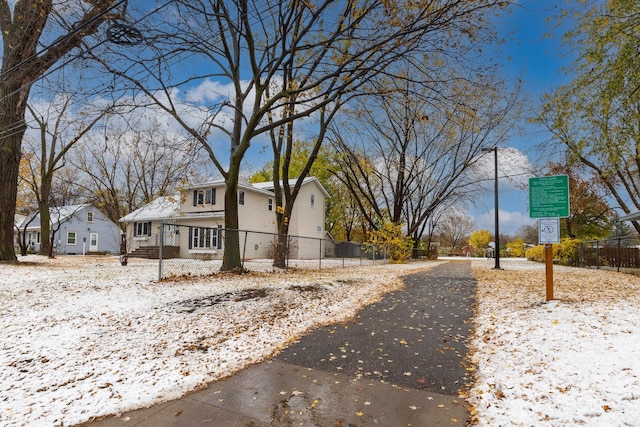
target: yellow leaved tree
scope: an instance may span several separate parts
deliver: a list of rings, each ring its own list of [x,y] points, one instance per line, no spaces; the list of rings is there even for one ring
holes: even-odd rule
[[[386,223],[377,230],[371,231],[368,238],[367,243],[374,245],[374,250],[381,247],[385,248],[386,254],[390,261],[394,263],[403,263],[410,259],[412,251],[413,243],[412,239],[403,235],[402,228],[399,224],[390,223]]]
[[[472,233],[470,237],[468,242],[474,249],[476,256],[481,256],[484,254],[484,250],[488,248],[491,241],[491,235],[489,231],[484,229],[482,230],[478,230]]]

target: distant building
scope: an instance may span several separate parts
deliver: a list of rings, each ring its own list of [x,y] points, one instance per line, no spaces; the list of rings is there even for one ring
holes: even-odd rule
[[[101,211],[90,204],[50,207],[51,231],[54,235],[54,254],[119,253],[121,238],[121,229],[104,215]],[[41,235],[40,216],[38,212],[33,219],[32,215],[25,218],[21,223],[20,232],[26,232],[26,243],[31,250],[39,252],[44,236]],[[22,227],[28,222],[26,230]]]

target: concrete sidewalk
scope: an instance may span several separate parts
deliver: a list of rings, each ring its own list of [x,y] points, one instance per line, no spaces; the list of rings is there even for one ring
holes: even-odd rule
[[[85,424],[102,427],[131,426],[270,426],[461,426],[468,423],[469,417],[463,400],[457,398],[457,391],[469,381],[463,364],[474,305],[475,285],[468,261],[455,261],[405,278],[407,288],[387,295],[381,301],[366,308],[348,323],[326,326],[314,330],[273,359],[250,367],[225,380],[214,383],[208,388],[174,401]]]

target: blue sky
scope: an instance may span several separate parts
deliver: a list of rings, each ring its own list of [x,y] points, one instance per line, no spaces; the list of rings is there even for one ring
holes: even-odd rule
[[[564,66],[569,65],[572,59],[562,55],[562,30],[554,30],[549,19],[559,12],[558,1],[540,0],[523,0],[510,13],[498,23],[498,29],[508,41],[503,47],[505,70],[510,78],[521,77],[527,99],[527,110],[532,112],[544,93],[553,91],[557,86],[565,83],[569,80],[562,70]],[[514,187],[500,179],[499,199],[500,217],[500,234],[515,234],[523,224],[534,224],[535,220],[529,219],[528,206],[528,190]],[[529,158],[530,162],[538,165],[542,161],[538,157],[536,147],[549,136],[539,128],[529,125],[524,135],[518,136],[504,146],[519,149]],[[494,230],[494,200],[492,191],[470,214],[474,216],[477,229]],[[544,36],[552,31],[556,32],[550,37]]]

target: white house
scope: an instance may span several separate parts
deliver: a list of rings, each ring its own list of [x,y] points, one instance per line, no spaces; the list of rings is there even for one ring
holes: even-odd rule
[[[126,226],[126,236],[129,252],[142,254],[146,248],[151,248],[148,252],[149,257],[155,252],[160,242],[159,232],[161,223],[165,223],[163,239],[163,255],[178,256],[182,258],[222,258],[224,241],[224,213],[225,185],[223,179],[191,186],[178,195],[160,198],[120,219]],[[275,199],[272,182],[251,184],[242,179],[238,187],[238,209],[240,236],[243,256],[247,259],[266,258],[270,256],[277,231]],[[290,249],[290,256],[296,258],[318,258],[321,254],[321,240],[324,236],[325,200],[330,196],[315,176],[304,179],[289,222],[289,234],[293,242]]]
[[[90,204],[50,207],[50,213],[51,233],[55,232],[54,239],[54,254],[114,253],[119,253],[121,241],[121,229],[109,219],[98,209]],[[33,251],[39,251],[44,237],[41,235],[40,216],[37,212],[35,219],[30,216],[24,219],[19,232],[26,232],[26,243]]]

